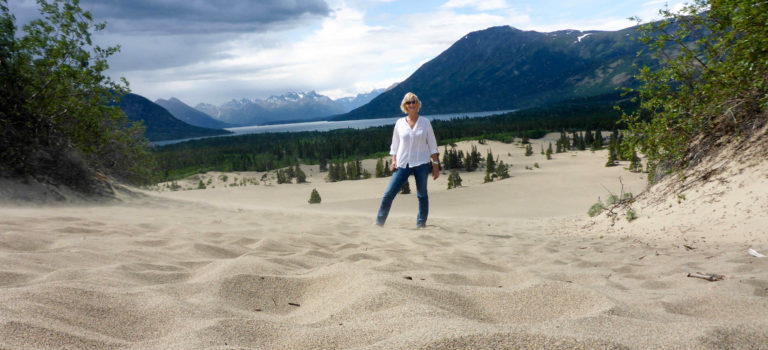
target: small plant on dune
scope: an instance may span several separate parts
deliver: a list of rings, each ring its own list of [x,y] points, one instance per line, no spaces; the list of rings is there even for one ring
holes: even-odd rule
[[[590,217],[593,217],[601,213],[602,211],[607,209],[603,204],[601,201],[598,201],[589,208],[588,212],[587,212]]]
[[[626,212],[626,217],[628,222],[629,221],[630,222],[634,220],[638,217],[634,209],[630,207]]]
[[[204,184],[202,180],[200,180],[198,184],[197,190],[198,189],[206,189],[206,185]]]
[[[321,203],[321,198],[317,190],[315,189],[313,189],[311,193],[310,197],[308,201],[311,204],[317,204]]]
[[[618,210],[625,210],[626,217],[631,221],[637,218],[637,215],[633,208],[630,206],[634,200],[633,194],[630,192],[624,192],[624,186],[620,177],[621,189],[620,195],[615,195],[609,191],[609,195],[604,204],[603,204],[598,197],[598,203],[594,204],[588,211],[589,216],[592,217],[605,210],[607,211],[607,216],[611,218],[613,223],[619,215]]]

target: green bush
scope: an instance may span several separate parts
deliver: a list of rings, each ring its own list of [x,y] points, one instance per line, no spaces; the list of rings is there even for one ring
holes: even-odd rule
[[[321,203],[321,198],[317,190],[315,189],[313,189],[311,193],[310,197],[308,201],[311,204],[317,204]]]
[[[143,137],[144,127],[139,123],[130,122],[117,105],[121,96],[128,91],[127,82],[115,83],[105,73],[109,67],[107,59],[119,50],[115,47],[102,48],[92,43],[92,34],[104,29],[107,24],[94,22],[90,13],[81,9],[76,0],[39,0],[41,17],[24,26],[21,33],[17,32],[15,17],[10,11],[5,0],[0,1],[0,176],[17,177],[45,177],[86,192],[94,189],[94,182],[99,172],[139,185],[149,183],[154,164],[148,149],[148,141]]]
[[[629,221],[630,222],[634,220],[638,217],[634,209],[630,208],[626,211],[626,215],[627,221]]]
[[[648,158],[646,167],[650,182],[655,182],[668,173],[688,168],[724,144],[717,144],[725,136],[730,138],[748,135],[765,123],[768,109],[768,27],[768,2],[761,0],[694,0],[679,13],[662,10],[663,20],[642,25],[639,30],[641,34],[640,41],[646,44],[660,63],[658,71],[643,66],[636,77],[642,85],[633,92],[639,93],[640,108],[630,114],[623,113],[622,122],[626,123],[630,132],[625,140],[633,151],[637,146]]]
[[[602,202],[597,202],[590,207],[588,211],[588,216],[593,217],[599,214],[604,210],[606,209]]]

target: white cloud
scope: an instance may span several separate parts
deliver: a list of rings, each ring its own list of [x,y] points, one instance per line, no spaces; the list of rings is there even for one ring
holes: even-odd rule
[[[441,6],[442,8],[447,9],[470,7],[472,7],[480,11],[484,11],[506,9],[511,6],[504,0],[450,0]]]
[[[266,34],[243,34],[218,45],[221,57],[177,67],[131,74],[132,87],[139,93],[147,93],[151,89],[152,98],[166,98],[170,95],[192,90],[195,84],[211,90],[202,101],[187,96],[184,101],[220,103],[232,98],[251,97],[263,97],[289,90],[317,90],[337,98],[388,86],[405,79],[422,64],[435,57],[468,32],[484,29],[491,26],[508,24],[513,13],[508,11],[499,16],[485,13],[460,14],[450,10],[442,10],[432,13],[411,13],[400,16],[398,22],[382,26],[367,25],[365,12],[342,3],[334,7],[333,13],[323,21],[316,31],[307,33],[297,42],[283,36],[281,43],[266,47],[264,43]],[[231,95],[234,86],[244,88],[239,95]],[[517,19],[525,22],[528,17],[522,16]],[[271,40],[279,40],[274,33]]]
[[[585,16],[542,17],[542,9],[531,4],[519,3],[512,7],[506,1],[451,0],[438,7],[407,7],[407,11],[397,12],[390,8],[403,9],[397,4],[386,3],[393,0],[377,0],[375,7],[371,2],[355,0],[334,0],[329,2],[330,15],[322,19],[287,31],[258,32],[202,37],[187,46],[197,51],[189,52],[183,42],[147,41],[137,47],[145,47],[146,57],[136,60],[139,54],[133,53],[117,65],[126,68],[115,75],[128,77],[134,91],[152,99],[176,96],[189,103],[207,102],[218,104],[233,98],[254,97],[262,98],[292,90],[297,91],[313,90],[337,98],[385,87],[404,80],[424,63],[434,58],[467,33],[498,25],[510,25],[520,29],[546,32],[567,29],[592,30],[619,30],[635,24],[626,18],[635,14],[646,20],[658,18],[656,1],[649,1],[636,13],[601,17]],[[173,60],[173,51],[178,51],[183,60]],[[680,6],[682,0],[670,1],[670,7]],[[128,45],[123,45],[123,52],[130,49]],[[465,11],[468,7],[478,11]]]

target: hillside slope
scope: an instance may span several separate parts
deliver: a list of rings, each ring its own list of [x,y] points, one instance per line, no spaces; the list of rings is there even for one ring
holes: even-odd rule
[[[568,30],[546,33],[519,30],[508,26],[491,28],[466,35],[437,57],[423,65],[406,80],[375,98],[369,103],[346,114],[333,118],[337,120],[358,119],[393,116],[400,113],[398,106],[404,94],[411,91],[419,95],[423,102],[422,114],[450,113],[475,111],[516,109],[543,105],[567,99],[591,96],[614,92],[619,86],[633,86],[634,64],[650,63],[648,56],[636,56],[643,46],[637,41],[637,32],[635,27],[613,32]]]

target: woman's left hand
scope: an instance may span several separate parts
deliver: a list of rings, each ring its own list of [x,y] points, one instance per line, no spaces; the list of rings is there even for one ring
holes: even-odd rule
[[[432,175],[434,180],[437,180],[440,174],[439,173],[439,166],[436,164],[434,164],[432,170]]]

